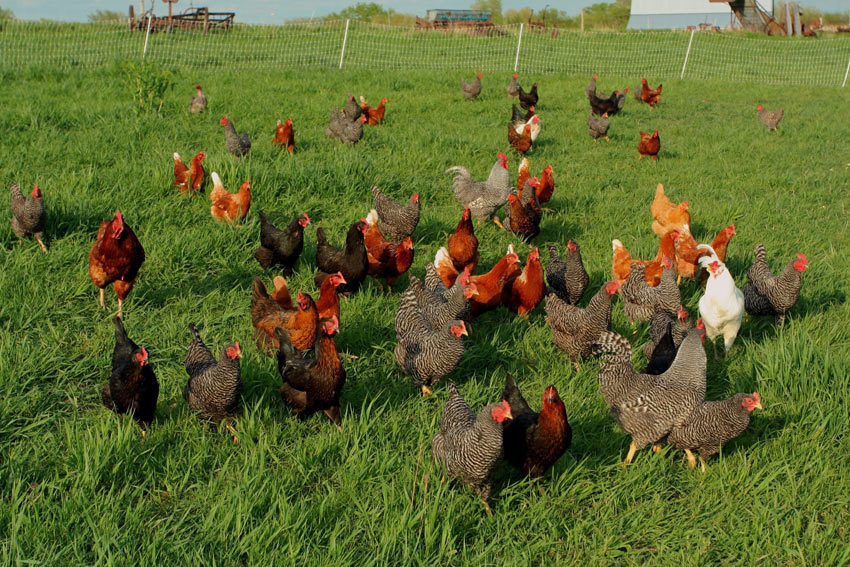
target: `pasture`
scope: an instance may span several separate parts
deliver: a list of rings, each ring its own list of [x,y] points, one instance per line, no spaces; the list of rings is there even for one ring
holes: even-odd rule
[[[653,111],[628,96],[624,112],[611,118],[610,142],[594,143],[586,133],[585,76],[519,75],[523,85],[539,81],[542,133],[528,156],[534,174],[552,163],[557,187],[535,242],[546,261],[545,243],[579,242],[591,283],[584,301],[610,277],[611,239],[620,238],[635,257],[648,258],[657,250],[648,207],[659,181],[674,201],[690,200],[694,236],[706,243],[725,225],[736,223],[726,262],[741,287],[757,243],[764,242],[774,272],[800,251],[809,257],[800,300],[780,330],[769,320],[746,320],[727,362],[708,361],[708,399],[757,390],[764,405],[745,433],[707,463],[707,474],[687,469],[680,452],[642,450],[627,470],[620,468],[630,439],[612,421],[597,388],[595,360],[582,361],[580,373],[552,343],[541,305],[526,322],[501,308],[472,321],[463,362],[426,400],[419,397],[393,359],[393,318],[406,277],[387,295],[370,279],[342,308],[338,348],[347,354],[342,433],[320,415],[299,423],[279,398],[277,364],[253,345],[248,307],[252,277],[273,278],[251,256],[258,243],[260,208],[279,226],[306,211],[312,220],[289,289],[314,293],[315,228],[323,225],[332,244],[341,245],[348,225],[371,209],[371,183],[401,202],[419,191],[423,215],[414,236],[417,277],[454,228],[461,212],[444,169],[460,163],[482,180],[506,142],[508,73],[486,73],[480,99],[463,101],[458,80],[475,72],[390,72],[365,69],[249,71],[227,66],[203,72],[181,69],[160,113],[138,114],[115,69],[67,72],[43,68],[3,72],[0,88],[0,181],[42,187],[47,213],[47,256],[31,240],[19,241],[5,220],[0,225],[0,563],[35,565],[462,565],[654,565],[687,564],[841,565],[850,563],[850,478],[847,473],[850,370],[847,274],[850,126],[839,110],[848,94],[837,87],[770,87],[729,82],[665,81],[661,104]],[[507,368],[535,409],[549,383],[559,388],[574,434],[572,446],[538,485],[502,464],[497,470],[489,519],[472,491],[453,482],[442,483],[429,449],[452,380],[475,409],[500,397]],[[157,415],[144,440],[135,422],[104,409],[99,393],[110,372],[115,294],[107,290],[108,311],[99,310],[86,259],[100,220],[111,218],[118,207],[148,253],[123,312],[128,335],[148,350],[161,387]],[[244,385],[239,442],[196,419],[182,398],[190,321],[217,356],[223,344],[240,340]],[[184,199],[172,185],[172,152],[188,158],[200,149],[231,191],[250,178],[254,201],[242,229],[215,222],[207,196]],[[353,149],[324,137],[330,111],[350,93],[389,100],[384,125],[368,128]],[[523,262],[531,248],[492,224],[478,228],[482,269],[488,269],[513,242]],[[224,114],[253,138],[252,154],[241,162],[226,153],[219,117]],[[647,324],[632,330],[615,298],[613,329],[631,339],[636,367],[642,367]],[[275,121],[292,116],[295,126],[296,154],[279,153],[271,144]],[[659,129],[662,144],[658,162],[637,159],[638,131]],[[786,110],[778,133],[768,133],[755,116],[756,105]],[[211,106],[201,117],[186,112],[194,82],[203,85]],[[640,76],[602,76],[599,90],[638,86]],[[693,318],[701,288],[687,280],[680,289]],[[512,179],[520,158],[508,151]]]

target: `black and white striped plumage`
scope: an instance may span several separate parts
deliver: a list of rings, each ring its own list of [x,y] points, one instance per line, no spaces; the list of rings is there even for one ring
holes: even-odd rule
[[[725,400],[719,401],[705,401],[695,410],[687,424],[672,429],[667,438],[669,444],[679,449],[699,452],[700,457],[704,460],[717,453],[725,443],[737,437],[744,432],[749,424],[751,411],[747,407],[760,407],[760,401],[757,394],[738,393]]]
[[[801,274],[807,267],[807,259],[801,254],[787,263],[781,273],[776,277],[772,272],[765,261],[766,251],[763,244],[758,244],[755,249],[755,258],[753,264],[747,272],[747,282],[743,289],[745,310],[750,315],[766,315],[775,316],[777,325],[781,325],[784,320],[784,316],[796,303],[799,298],[802,283]]]
[[[201,412],[202,417],[219,420],[233,415],[237,408],[242,390],[242,383],[239,359],[242,353],[237,342],[223,348],[218,363],[201,339],[197,327],[190,322],[189,328],[194,337],[187,347],[185,367],[190,379],[184,389],[183,394],[191,409]]]
[[[589,282],[589,276],[584,268],[580,249],[576,243],[569,241],[565,260],[561,260],[554,244],[549,244],[549,260],[546,270],[546,278],[549,285],[549,293],[554,293],[562,300],[572,305],[577,305],[583,296]]]
[[[13,183],[10,187],[12,216],[10,223],[13,231],[18,237],[33,236],[39,243],[43,250],[48,252],[43,242],[43,234],[45,223],[45,213],[43,200],[37,185],[30,196],[24,197],[18,185]]]
[[[628,277],[620,289],[620,294],[624,301],[624,310],[627,318],[633,322],[640,322],[649,320],[656,308],[675,312],[681,304],[681,297],[679,289],[676,283],[676,274],[672,264],[667,268],[663,269],[660,284],[655,287],[649,286],[645,279],[645,266],[633,263]]]
[[[506,202],[511,189],[509,173],[507,169],[507,160],[502,153],[493,165],[486,181],[474,181],[469,170],[462,166],[454,166],[446,170],[445,173],[455,173],[452,183],[452,189],[458,201],[464,206],[468,206],[472,215],[480,222],[485,222],[491,220]]]
[[[610,282],[601,287],[584,309],[567,303],[553,293],[547,296],[545,305],[546,315],[545,319],[547,323],[553,330],[553,341],[556,346],[566,352],[574,362],[579,357],[587,356],[591,353],[593,344],[603,332],[610,328],[611,320],[611,303],[613,295],[616,291],[616,283]]]
[[[510,419],[510,408],[507,402],[492,404],[481,409],[476,415],[457,390],[455,384],[449,384],[448,388],[450,393],[440,424],[440,432],[436,433],[432,439],[432,453],[436,461],[444,466],[447,475],[471,486],[486,503],[490,490],[490,474],[503,452],[503,434],[504,410],[507,410],[507,418]],[[495,418],[493,414],[502,415],[502,418]]]
[[[667,331],[669,325],[673,326],[672,331],[672,335],[674,346],[678,348],[687,333],[693,326],[688,317],[687,311],[682,308],[678,311],[673,313],[657,305],[650,320],[649,336],[650,340],[644,346],[644,354],[649,358],[655,348]]]
[[[400,306],[395,318],[395,328],[398,336],[408,336],[415,327],[415,318],[413,314],[416,310],[420,312],[432,329],[440,329],[447,321],[467,319],[469,312],[469,301],[464,294],[464,287],[460,283],[460,277],[451,288],[445,291],[445,295],[441,295],[426,288],[419,279],[414,276],[409,276],[409,285],[408,290],[404,292]],[[404,301],[404,297],[411,295],[415,298],[415,303],[408,301]]]
[[[420,205],[418,193],[413,195],[408,204],[403,205],[394,201],[382,193],[379,187],[372,185],[371,190],[373,197],[373,207],[378,213],[378,228],[386,239],[393,242],[399,242],[412,235],[420,220]]]

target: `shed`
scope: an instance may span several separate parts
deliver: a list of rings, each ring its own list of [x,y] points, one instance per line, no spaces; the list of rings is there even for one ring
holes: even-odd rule
[[[724,28],[736,25],[736,17],[728,3],[706,0],[632,0],[628,29],[684,29],[688,27],[697,27],[701,25],[715,26]]]

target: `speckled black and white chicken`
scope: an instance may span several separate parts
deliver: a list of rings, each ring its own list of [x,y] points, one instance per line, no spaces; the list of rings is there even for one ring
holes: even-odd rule
[[[611,301],[619,286],[617,280],[603,284],[584,309],[564,301],[554,294],[550,294],[545,298],[546,322],[553,330],[553,341],[556,346],[567,353],[575,365],[580,357],[585,357],[591,354],[593,345],[602,333],[610,329],[611,321]]]
[[[627,318],[633,322],[640,322],[649,320],[656,308],[675,312],[681,304],[681,295],[676,282],[676,273],[671,259],[666,257],[662,259],[663,269],[659,286],[652,287],[646,282],[645,273],[646,266],[635,263],[632,264],[629,276],[620,288],[620,294],[624,301],[624,310]]]
[[[394,242],[399,242],[412,235],[420,219],[420,207],[419,194],[415,193],[411,196],[408,203],[404,205],[394,201],[388,197],[376,186],[372,184],[371,189],[373,197],[373,209],[378,213],[378,227],[385,239]]]
[[[415,276],[409,276],[409,287],[401,297],[410,296],[415,297],[415,303],[410,301],[402,301],[394,319],[397,336],[408,336],[415,327],[417,319],[411,313],[417,311],[423,315],[426,321],[432,329],[440,328],[447,322],[453,320],[466,320],[469,316],[469,299],[477,293],[476,286],[470,282],[468,272],[464,271],[459,276],[451,288],[445,289],[440,293],[430,290]]]
[[[10,188],[12,217],[10,221],[13,232],[19,237],[33,236],[45,253],[49,252],[44,243],[45,210],[41,191],[36,184],[30,195],[25,199],[18,184],[12,184]]]
[[[491,168],[487,181],[474,181],[469,171],[464,166],[454,166],[447,169],[444,173],[455,173],[452,183],[452,189],[458,201],[464,206],[468,206],[472,215],[481,223],[492,219],[500,228],[504,228],[500,220],[496,217],[496,213],[506,202],[511,189],[510,178],[508,170],[507,157],[504,153],[499,153],[498,158]]]
[[[572,305],[577,305],[582,298],[589,283],[589,276],[584,267],[579,246],[574,241],[569,240],[567,246],[567,252],[565,260],[560,259],[556,245],[549,243],[549,261],[546,268],[546,277],[548,284],[548,292],[556,295],[562,300]]]
[[[777,326],[781,326],[784,321],[785,313],[795,305],[799,297],[802,281],[801,275],[809,266],[805,255],[799,254],[785,265],[784,269],[778,276],[773,274],[766,262],[766,250],[763,244],[758,244],[755,249],[755,256],[754,261],[747,274],[747,283],[743,289],[745,310],[750,315],[757,316],[761,315],[774,316]]]

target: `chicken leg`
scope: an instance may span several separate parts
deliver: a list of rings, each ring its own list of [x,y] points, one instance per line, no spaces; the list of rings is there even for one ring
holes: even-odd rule
[[[99,291],[99,304],[101,309],[105,309],[105,293],[104,288],[100,288]]]
[[[429,396],[433,394],[433,391],[428,386],[423,384],[422,386],[421,384],[421,393],[423,397],[425,396]]]
[[[688,449],[685,449],[685,453],[688,461],[688,465],[690,469],[694,469],[696,466],[696,458],[694,454]]]
[[[633,441],[632,443],[631,441],[629,451],[623,463],[622,467],[624,468],[632,462],[637,449]]]
[[[501,222],[497,217],[494,217],[493,220],[494,223],[501,228],[501,229],[506,230],[502,223]]]
[[[42,249],[45,253],[48,253],[48,250],[41,237],[41,233],[36,233],[34,236],[36,240]]]

